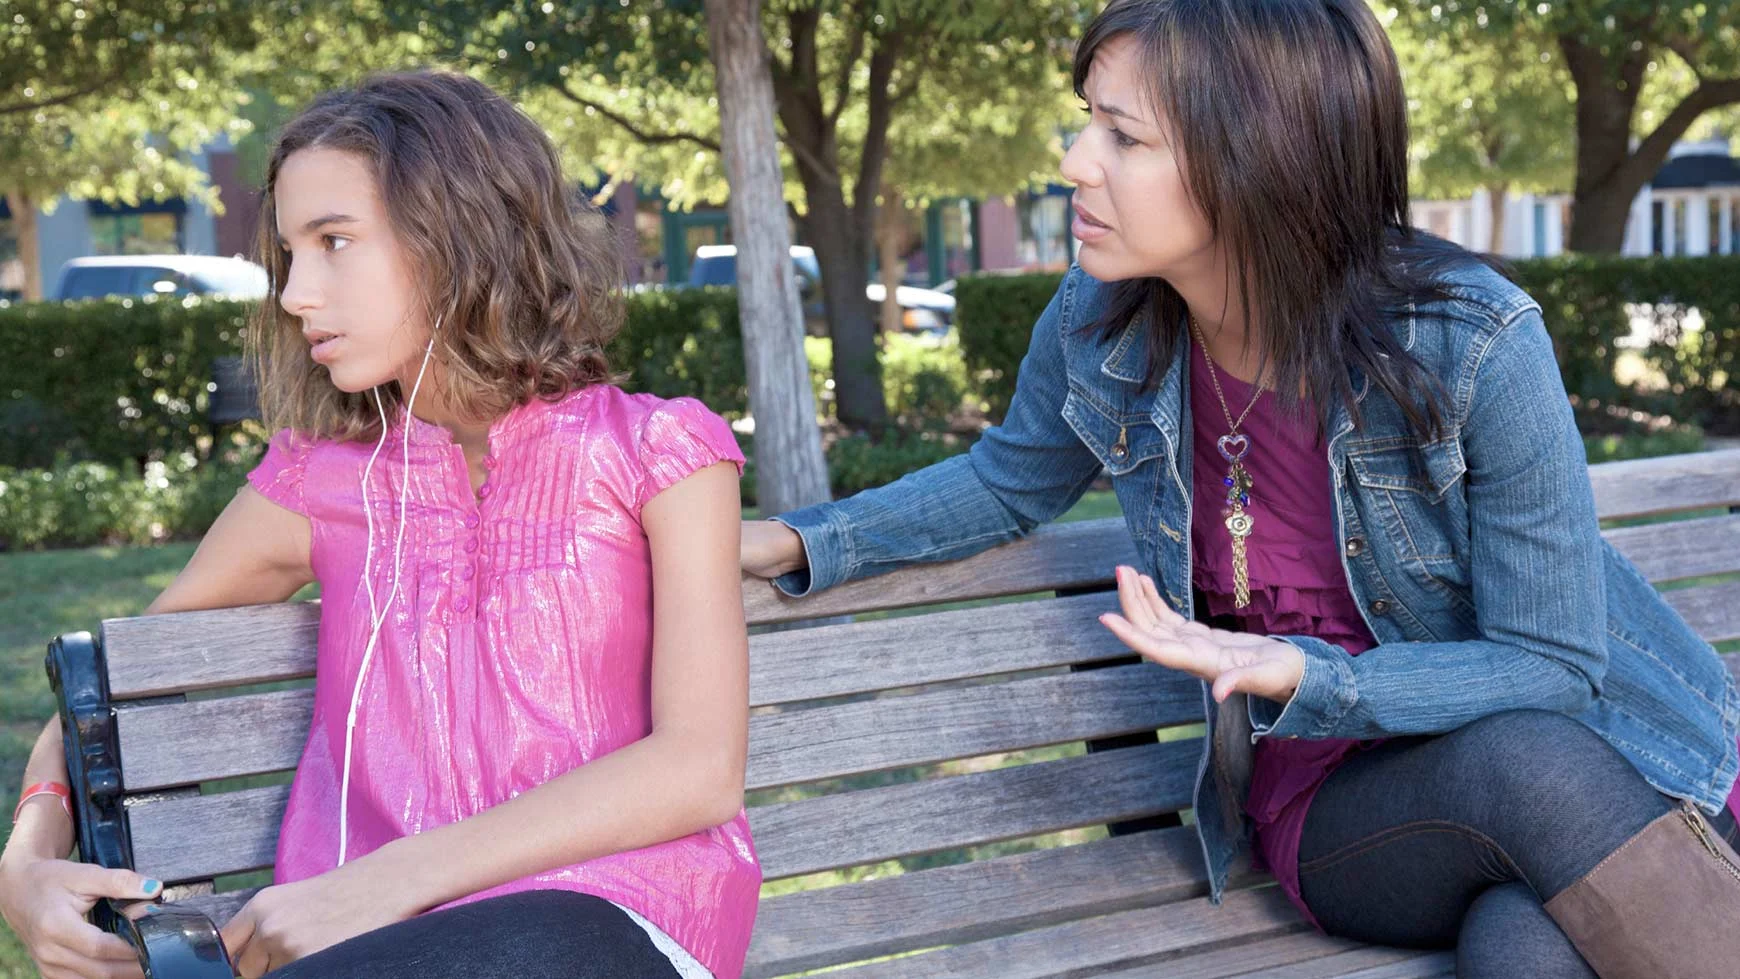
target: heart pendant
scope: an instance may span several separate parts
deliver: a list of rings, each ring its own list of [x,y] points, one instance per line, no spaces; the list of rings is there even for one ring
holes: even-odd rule
[[[1242,434],[1228,434],[1220,437],[1217,444],[1220,452],[1228,462],[1238,462],[1248,453],[1250,445],[1248,437]]]

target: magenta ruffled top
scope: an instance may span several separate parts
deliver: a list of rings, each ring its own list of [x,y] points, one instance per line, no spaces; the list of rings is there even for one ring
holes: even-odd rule
[[[1236,610],[1230,537],[1225,527],[1227,463],[1216,444],[1227,431],[1226,418],[1207,373],[1210,367],[1199,346],[1193,345],[1190,388],[1193,425],[1193,583],[1214,626],[1270,635],[1311,635],[1335,644],[1354,657],[1375,645],[1349,589],[1338,546],[1326,448],[1312,414],[1294,418],[1281,410],[1272,392],[1264,392],[1241,426],[1251,446],[1243,461],[1254,482],[1246,510],[1255,521],[1247,546],[1252,603]],[[1253,821],[1255,851],[1259,869],[1268,869],[1307,919],[1316,923],[1299,894],[1298,855],[1306,814],[1316,792],[1347,756],[1381,741],[1264,739],[1257,742],[1247,813]],[[1217,371],[1229,410],[1236,419],[1252,398],[1253,387]],[[1728,808],[1740,819],[1740,786],[1738,782],[1728,799]]]
[[[1245,609],[1236,609],[1231,540],[1225,525],[1228,463],[1216,447],[1229,428],[1208,373],[1211,368],[1199,345],[1192,346],[1190,391],[1193,426],[1193,583],[1214,626],[1268,635],[1311,635],[1337,645],[1353,657],[1375,645],[1350,592],[1338,549],[1326,449],[1313,413],[1305,409],[1297,416],[1284,412],[1271,392],[1264,392],[1239,429],[1251,442],[1243,462],[1253,481],[1246,510],[1255,522],[1246,546],[1252,599]],[[1306,813],[1314,794],[1345,757],[1364,746],[1359,740],[1293,740],[1266,738],[1257,743],[1247,813],[1252,820],[1258,865],[1271,871],[1294,904],[1315,923],[1299,895],[1298,854]],[[1230,412],[1237,419],[1256,391],[1223,371],[1217,373]]]

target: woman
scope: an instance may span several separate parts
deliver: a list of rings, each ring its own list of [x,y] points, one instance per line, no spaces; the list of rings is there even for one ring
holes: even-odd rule
[[[1142,567],[1117,569],[1122,612],[1101,621],[1145,658],[1202,677],[1210,735],[1195,804],[1214,900],[1244,840],[1308,917],[1330,933],[1383,944],[1457,948],[1460,976],[1731,976],[1740,957],[1740,874],[1731,848],[1740,700],[1720,660],[1600,536],[1582,449],[1537,303],[1477,258],[1409,229],[1405,102],[1392,49],[1364,0],[1123,0],[1090,25],[1076,55],[1075,80],[1090,120],[1061,165],[1074,186],[1079,259],[1036,326],[1008,418],[965,454],[873,491],[744,527],[743,566],[796,596],[912,562],[961,558],[1061,515],[1103,470],[1109,470]]]

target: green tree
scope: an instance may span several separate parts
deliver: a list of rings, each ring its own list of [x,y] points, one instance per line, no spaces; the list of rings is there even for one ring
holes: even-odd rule
[[[887,418],[877,360],[876,321],[864,296],[885,176],[898,171],[903,193],[919,198],[934,192],[996,193],[1016,189],[1055,164],[1057,133],[1069,106],[1064,51],[1055,41],[1075,36],[1089,4],[1076,0],[774,0],[762,10],[787,184],[804,239],[817,250],[833,347],[838,415],[848,425],[878,430]],[[511,84],[571,154],[604,173],[654,183],[679,206],[722,197],[725,189],[719,155],[717,100],[700,0],[514,2],[482,15],[467,0],[386,1],[393,21],[438,45],[444,56]]]
[[[35,207],[64,195],[130,203],[179,195],[198,195],[219,206],[204,184],[203,174],[184,155],[226,132],[237,134],[234,94],[214,82],[213,49],[249,50],[256,40],[253,18],[240,2],[145,3],[140,0],[12,0],[0,25],[0,192],[14,216],[28,299],[41,298]]]
[[[1560,192],[1572,185],[1575,168],[1572,140],[1574,123],[1571,81],[1547,43],[1523,33],[1493,38],[1489,44],[1460,48],[1439,35],[1420,36],[1391,17],[1390,33],[1402,70],[1409,108],[1413,185],[1421,196],[1442,199],[1462,198],[1483,187],[1490,197],[1490,240],[1472,244],[1497,253],[1504,238],[1504,200],[1511,191],[1531,193]]]
[[[1740,4],[1702,0],[1584,0],[1554,3],[1525,0],[1463,5],[1430,0],[1406,0],[1395,5],[1410,25],[1464,53],[1519,34],[1550,39],[1575,88],[1575,167],[1572,220],[1567,247],[1573,251],[1614,253],[1621,248],[1631,201],[1665,161],[1670,149],[1707,112],[1740,103]],[[1652,96],[1648,88],[1653,68],[1677,60],[1691,77],[1682,95]],[[1646,123],[1642,115],[1659,98],[1659,108]]]
[[[237,143],[258,164],[263,140],[250,139],[258,122],[275,124],[318,91],[377,70],[416,64],[424,55],[417,40],[388,26],[373,7],[327,0],[191,0],[170,4],[135,0],[11,0],[0,30],[0,191],[14,215],[28,298],[41,298],[35,208],[64,196],[130,204],[179,196],[197,197],[221,213],[223,203],[190,155],[223,136]]]

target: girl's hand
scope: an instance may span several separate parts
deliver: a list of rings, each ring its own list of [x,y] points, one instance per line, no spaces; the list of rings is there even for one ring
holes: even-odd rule
[[[1290,644],[1261,635],[1215,629],[1183,618],[1160,597],[1151,579],[1121,565],[1116,571],[1122,614],[1105,613],[1099,621],[1141,656],[1162,666],[1187,672],[1211,683],[1215,701],[1221,702],[1234,693],[1247,693],[1285,704],[1292,696],[1304,673],[1304,655]]]
[[[265,888],[256,894],[220,932],[239,976],[250,979],[358,935],[413,917],[420,909],[408,904],[405,888],[389,874],[366,871],[360,859],[308,880]]]
[[[98,929],[83,918],[103,898],[150,900],[162,895],[162,885],[129,870],[107,868],[60,859],[18,859],[16,854],[0,864],[0,912],[24,945],[44,979],[139,979],[143,975],[133,948],[126,940]]]

